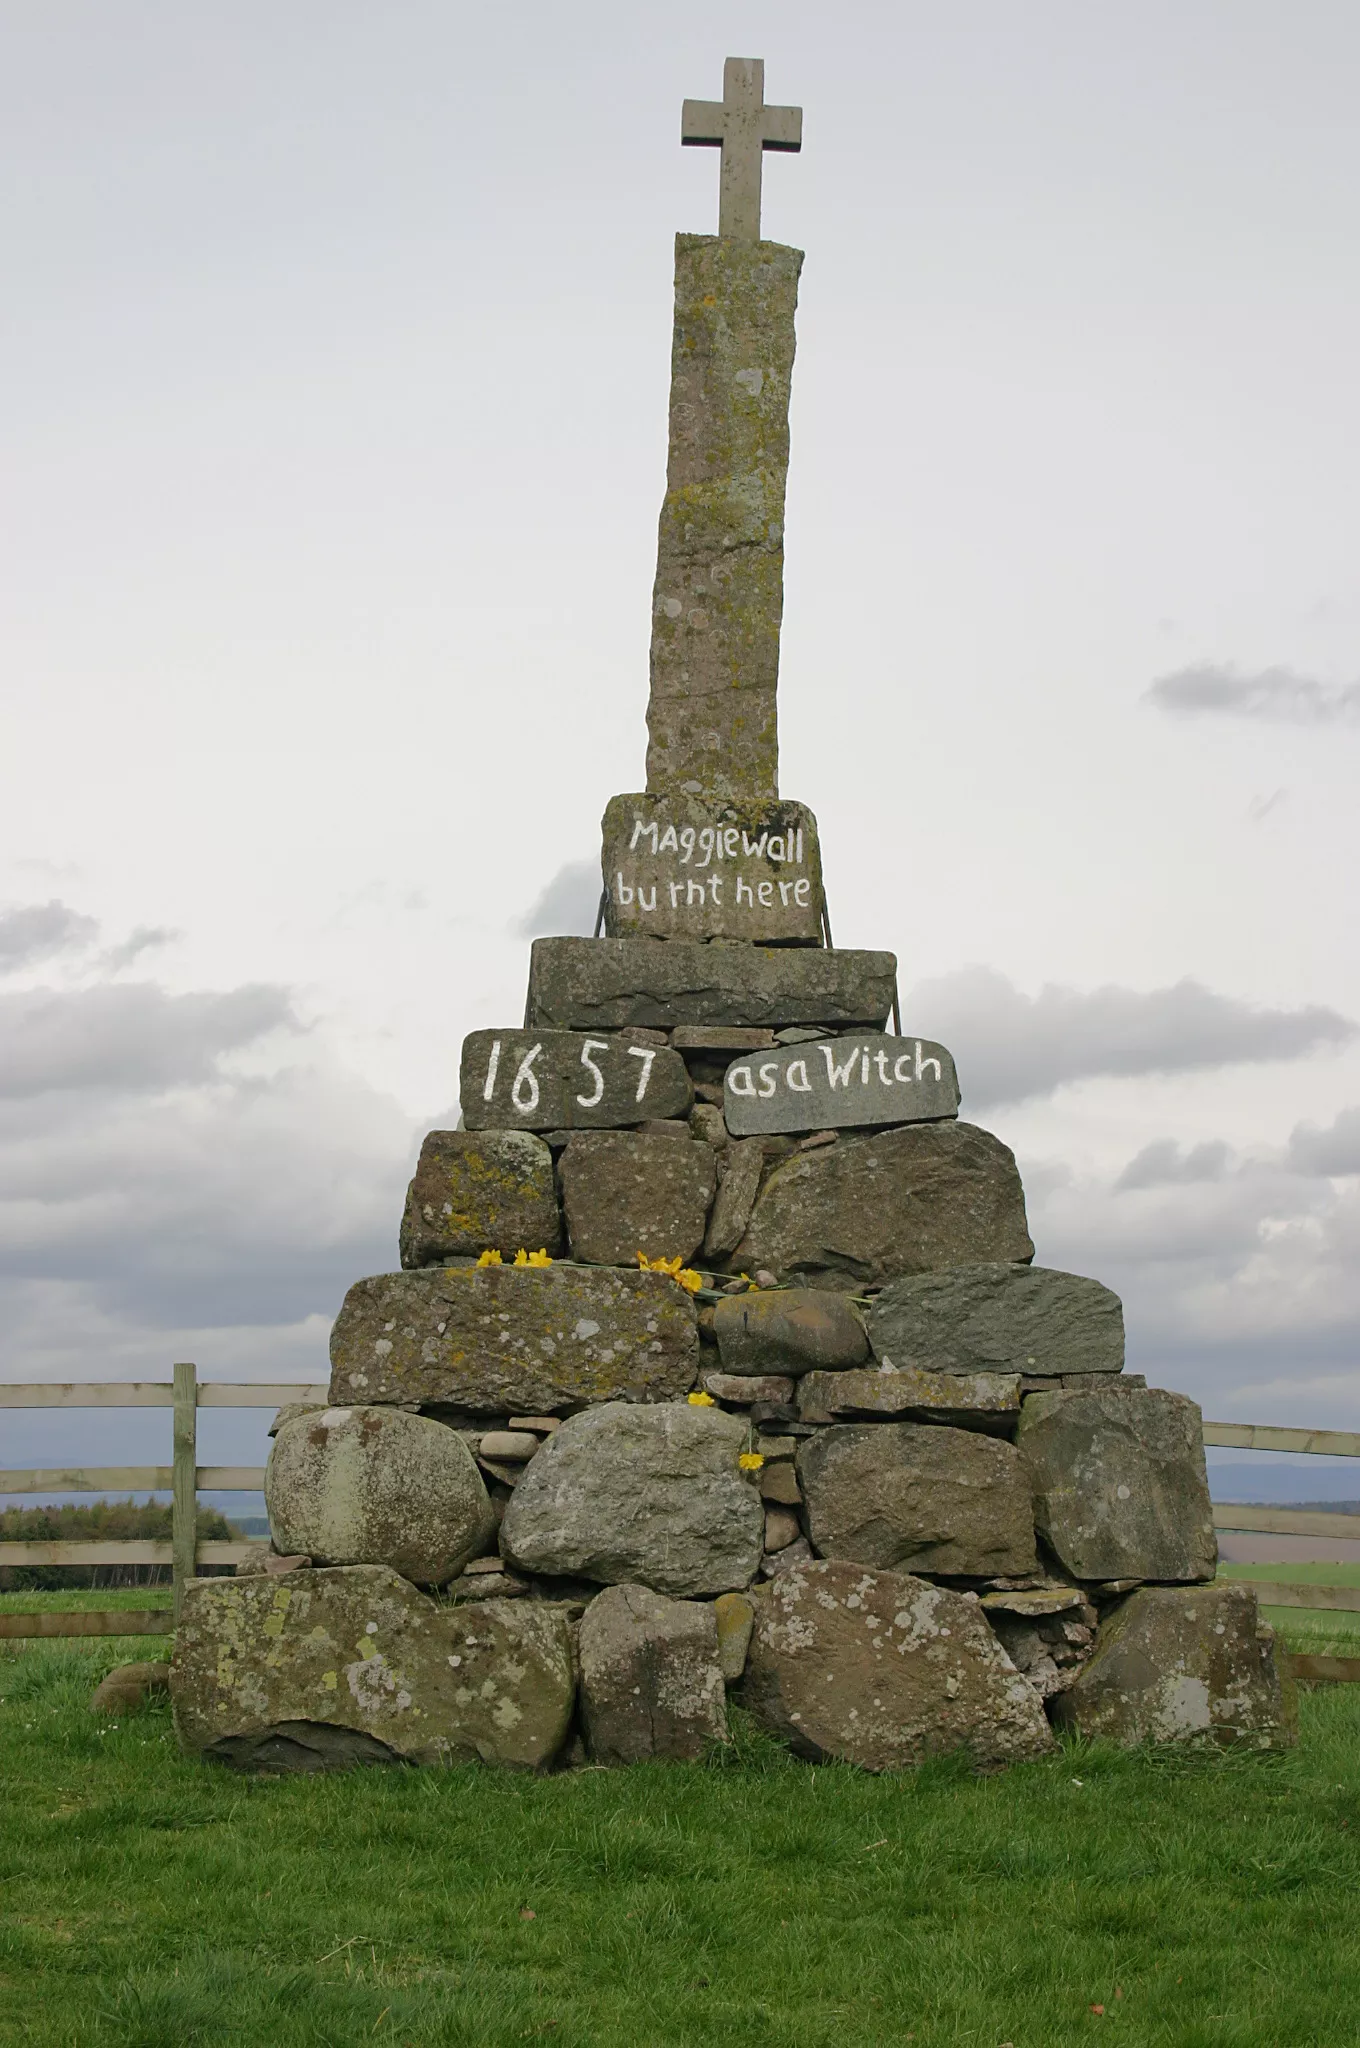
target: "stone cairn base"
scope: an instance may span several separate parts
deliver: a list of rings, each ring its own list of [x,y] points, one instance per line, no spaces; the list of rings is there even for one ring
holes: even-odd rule
[[[1293,1739],[1293,1704],[1250,1592],[1214,1581],[1216,1550],[1197,1406],[1125,1372],[1121,1303],[1097,1281],[1035,1267],[1015,1158],[994,1136],[958,1119],[953,1067],[943,1049],[885,1033],[896,969],[891,955],[621,938],[537,942],[525,1028],[470,1035],[462,1058],[462,1127],[426,1137],[400,1229],[401,1271],[356,1282],[333,1327],[330,1407],[280,1412],[265,1481],[273,1550],[258,1569],[188,1587],[171,1686],[182,1746],[241,1768],[313,1770],[366,1762],[467,1760],[534,1770],[700,1756],[728,1738],[729,1696],[799,1755],[894,1770],[955,1750],[986,1768],[1051,1752],[1054,1725],[1118,1741],[1279,1745]],[[800,1098],[840,1123],[790,1129]]]

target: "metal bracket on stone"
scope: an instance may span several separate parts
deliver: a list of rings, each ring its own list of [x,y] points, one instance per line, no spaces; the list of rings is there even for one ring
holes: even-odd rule
[[[608,890],[602,890],[599,902],[593,934],[593,938],[598,939],[601,935],[603,930],[608,902]]]
[[[827,898],[824,888],[821,900],[821,921],[824,943],[828,950],[834,950],[834,944],[832,936]]]

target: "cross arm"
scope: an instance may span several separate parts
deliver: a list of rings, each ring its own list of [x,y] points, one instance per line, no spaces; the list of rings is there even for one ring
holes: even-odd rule
[[[722,103],[685,99],[682,109],[682,146],[721,146],[725,138],[726,128],[726,110]]]
[[[766,106],[761,110],[762,128],[761,140],[763,149],[794,153],[801,151],[802,135],[802,111],[801,107]]]

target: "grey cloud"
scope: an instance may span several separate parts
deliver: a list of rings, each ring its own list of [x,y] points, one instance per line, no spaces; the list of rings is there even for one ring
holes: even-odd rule
[[[102,956],[100,964],[108,972],[115,973],[130,965],[148,950],[162,948],[175,942],[181,935],[176,928],[138,926],[129,935],[127,939],[109,950]]]
[[[1183,1152],[1174,1140],[1166,1139],[1147,1144],[1128,1164],[1115,1182],[1116,1190],[1124,1190],[1222,1179],[1230,1157],[1229,1147],[1220,1141],[1206,1142]]]
[[[916,985],[905,1008],[908,1028],[947,1043],[957,1062],[967,1110],[1047,1095],[1065,1083],[1093,1077],[1187,1072],[1242,1062],[1286,1060],[1354,1039],[1358,1026],[1333,1010],[1314,1005],[1292,1010],[1268,1009],[1216,993],[1191,979],[1148,993],[1113,985],[1085,992],[1050,983],[1031,998],[994,970],[978,966]]]
[[[1288,1164],[1300,1173],[1336,1177],[1360,1174],[1360,1108],[1353,1107],[1340,1112],[1329,1128],[1304,1123],[1297,1126],[1290,1137],[1286,1153]]]
[[[0,972],[12,972],[63,952],[88,947],[98,935],[98,920],[77,912],[54,898],[43,905],[27,905],[0,912]]]
[[[272,985],[248,985],[226,992],[171,995],[153,984],[103,985],[76,991],[34,990],[0,996],[0,1097],[27,1097],[53,1090],[91,1089],[152,1090],[202,1081],[215,1074],[220,1057],[282,1027],[297,1029],[286,990]]]
[[[1157,678],[1144,693],[1144,700],[1175,715],[1209,714],[1274,722],[1314,725],[1360,721],[1360,683],[1338,686],[1326,684],[1282,666],[1244,673],[1229,665],[1199,664]]]
[[[577,861],[564,864],[551,879],[531,906],[512,926],[514,933],[520,937],[589,935],[594,932],[602,886],[599,862]]]

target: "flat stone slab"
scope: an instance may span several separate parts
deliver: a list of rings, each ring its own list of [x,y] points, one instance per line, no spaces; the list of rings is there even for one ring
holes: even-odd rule
[[[482,1762],[532,1770],[549,1763],[567,1738],[575,1692],[568,1608],[552,1602],[489,1600],[475,1609],[437,1604],[387,1567],[368,1565],[233,1579],[195,1579],[187,1584],[170,1668],[175,1727],[182,1748],[241,1768],[271,1771],[313,1771],[370,1762]]]
[[[724,1075],[724,1120],[733,1136],[933,1121],[956,1116],[961,1098],[953,1058],[943,1046],[931,1041],[869,1033],[818,1041],[734,1061]]]
[[[384,1564],[420,1585],[443,1585],[489,1544],[496,1526],[490,1500],[469,1448],[456,1433],[438,1422],[391,1406],[331,1407],[297,1417],[278,1428],[263,1477],[265,1500],[275,1549],[333,1565]]]
[[[744,1406],[759,1402],[780,1404],[793,1401],[796,1382],[789,1376],[769,1374],[751,1376],[731,1374],[715,1370],[702,1373],[702,1388],[718,1400]]]
[[[540,938],[530,950],[529,1025],[587,1031],[616,1029],[632,1024],[670,1029],[678,1025],[720,1023],[755,1025],[776,1029],[795,1024],[884,1026],[895,995],[896,958],[892,953],[799,947],[765,948],[733,944],[698,944],[681,940]]]
[[[975,1597],[939,1587],[904,1572],[875,1571],[842,1561],[799,1561],[777,1575],[754,1598],[756,1619],[739,1696],[763,1727],[812,1760],[838,1758],[875,1772],[913,1768],[932,1755],[962,1752],[981,1768],[1050,1755],[1055,1745],[1036,1690],[1016,1670],[988,1626]]]
[[[1093,1391],[1032,1394],[1023,1400],[1016,1446],[1030,1473],[1037,1526],[1062,1564],[1076,1579],[1095,1582],[1122,1579],[1180,1582],[1213,1579],[1217,1566],[1217,1549],[1205,1462],[1200,1408],[1185,1396],[1163,1390],[1124,1388],[1117,1379]]]
[[[625,1764],[650,1760],[699,1761],[712,1743],[729,1740],[717,1618],[711,1603],[672,1599],[640,1584],[609,1587],[589,1604],[579,1626],[579,1650],[581,1715],[588,1752],[596,1763]]]
[[[474,1031],[464,1038],[460,1070],[460,1105],[468,1131],[492,1127],[529,1131],[615,1128],[648,1120],[687,1117],[693,1102],[692,1084],[682,1057],[668,1048],[630,1043],[616,1037],[592,1037],[582,1032],[547,1030]]]
[[[749,1440],[746,1422],[721,1410],[680,1404],[647,1407],[616,1405],[593,1408],[566,1421],[532,1460],[505,1511],[500,1540],[503,1553],[523,1570],[553,1576],[583,1577],[611,1584],[637,1582],[684,1600],[744,1588],[756,1574],[762,1551],[763,1511],[759,1495],[737,1463]]]
[[[846,1137],[831,1145],[795,1154],[772,1169],[756,1201],[747,1233],[727,1262],[733,1269],[752,1273],[766,1267],[782,1280],[849,1292],[895,1280],[904,1273],[924,1272],[987,1260],[1019,1263],[1033,1256],[1020,1180],[1012,1152],[991,1134],[965,1122],[947,1120]]]
[[[511,1258],[518,1249],[542,1249],[555,1256],[563,1246],[551,1151],[545,1143],[525,1130],[433,1131],[426,1136],[409,1189],[398,1240],[402,1267],[414,1270],[450,1257],[475,1255],[492,1248]]]
[[[957,1372],[1018,1372],[1028,1377],[1052,1377],[1073,1373],[1120,1373],[1125,1357],[1123,1313],[1119,1297],[1094,1279],[1026,1264],[989,1263],[951,1266],[947,1271],[911,1274],[895,1280],[879,1294],[868,1314],[868,1330],[875,1357],[900,1367]]]
[[[722,1370],[729,1374],[796,1376],[816,1370],[831,1372],[860,1365],[868,1358],[868,1343],[861,1320],[848,1303],[824,1291],[802,1288],[752,1290],[720,1301],[714,1310],[714,1327]]]
[[[1297,1741],[1297,1701],[1293,1681],[1281,1675],[1273,1631],[1261,1621],[1255,1595],[1248,1588],[1228,1582],[1195,1588],[1144,1587],[1131,1594],[1100,1627],[1094,1656],[1054,1705],[1055,1720],[1082,1735],[1128,1746],[1151,1742],[1203,1747],[1239,1746],[1262,1750],[1293,1746]]]
[[[1019,1416],[1020,1404],[1019,1375],[985,1374],[955,1374],[870,1368],[839,1372],[811,1372],[798,1383],[798,1407],[801,1420],[817,1424],[864,1419],[928,1420],[949,1423]]]
[[[1022,1577],[1037,1570],[1037,1558],[1027,1472],[1012,1445],[983,1434],[942,1426],[879,1422],[826,1427],[802,1443],[796,1460],[812,1545],[823,1556],[851,1559],[876,1568],[905,1568],[935,1576],[970,1578]]]
[[[452,1267],[374,1276],[351,1286],[331,1333],[331,1403],[405,1402],[449,1406],[479,1414],[550,1413],[607,1401],[670,1401],[684,1396],[694,1384],[700,1359],[696,1315],[688,1294],[663,1274],[557,1265],[546,1268]]]
[[[788,800],[765,802],[685,796],[620,795],[611,799],[604,816],[602,865],[606,898],[605,931],[611,938],[630,935],[697,940],[719,937],[745,941],[821,944],[822,875],[816,821],[806,806]]]
[[[716,1180],[716,1156],[710,1145],[694,1141],[685,1128],[678,1138],[620,1131],[582,1133],[574,1137],[560,1157],[559,1176],[572,1256],[587,1262],[616,1265],[632,1264],[639,1252],[650,1258],[678,1258],[687,1263],[703,1240]]]

